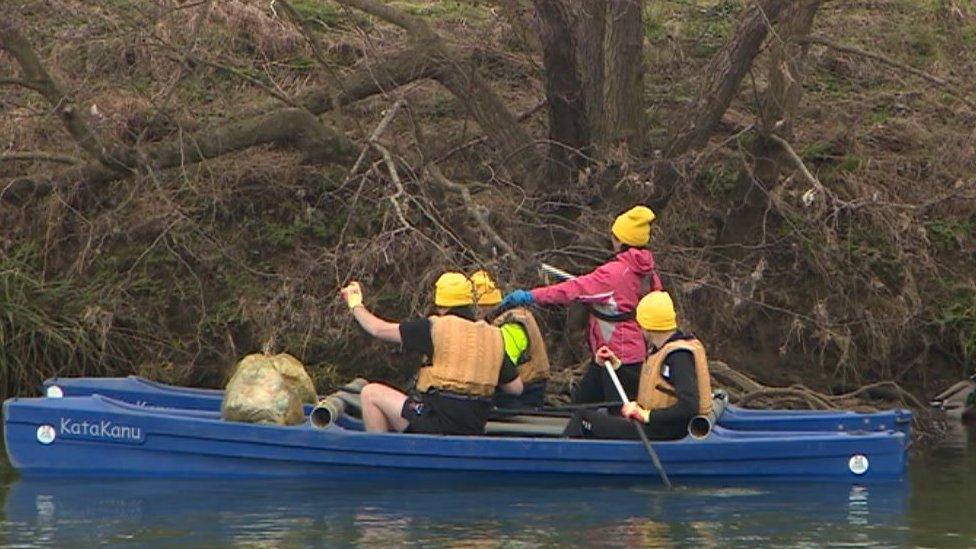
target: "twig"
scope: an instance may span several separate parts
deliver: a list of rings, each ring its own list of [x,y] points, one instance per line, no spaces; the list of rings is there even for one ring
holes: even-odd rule
[[[809,170],[801,158],[787,141],[773,132],[764,136],[780,145],[807,181],[815,187],[819,191],[826,193],[825,187]]]
[[[394,208],[401,223],[406,227],[412,229],[413,227],[406,218],[401,206],[398,201],[397,198],[406,194],[406,191],[402,184],[389,150],[377,142],[372,142],[371,145],[379,151],[383,158],[384,162],[388,169],[389,174],[397,190],[396,193],[388,197]]]
[[[375,144],[380,135],[384,132],[398,111],[404,103],[402,98],[394,102],[392,106],[387,111],[384,117],[376,127],[367,140],[370,145]],[[355,175],[361,166],[361,164],[365,158],[368,148],[364,147],[360,153],[348,175],[343,185],[347,184]]]
[[[436,165],[430,164],[426,169],[432,180],[443,187],[459,193],[468,209],[477,222],[496,245],[503,250],[505,256],[509,256],[515,259],[519,258],[513,247],[499,235],[497,231],[492,227],[486,215],[484,208],[475,203],[467,187],[451,181],[447,179]]]
[[[941,88],[948,94],[964,103],[972,109],[976,110],[976,103],[966,97],[956,90],[957,85],[946,80],[880,54],[871,52],[851,46],[839,44],[819,35],[809,35],[798,39],[798,43],[818,44],[838,51],[872,59],[889,66],[906,72],[922,79]]]

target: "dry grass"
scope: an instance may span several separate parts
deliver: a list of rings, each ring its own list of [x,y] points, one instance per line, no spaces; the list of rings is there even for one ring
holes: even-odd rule
[[[653,246],[669,287],[677,293],[685,320],[709,342],[714,354],[771,383],[801,381],[820,388],[893,376],[917,388],[955,374],[967,340],[966,294],[957,288],[972,272],[975,161],[973,114],[940,91],[870,61],[815,47],[793,146],[837,200],[803,207],[804,182],[794,175],[773,191],[773,201],[757,240],[731,247],[715,243],[731,210],[729,189],[741,181],[749,143],[718,134],[705,154],[689,160],[680,191],[658,218]],[[345,377],[362,374],[398,381],[407,376],[409,360],[361,334],[335,296],[338,288],[353,277],[365,283],[367,302],[388,319],[427,313],[431,284],[441,269],[496,268],[509,287],[536,284],[534,273],[496,261],[457,196],[442,196],[412,173],[418,159],[411,115],[440,154],[479,135],[478,129],[440,86],[427,81],[399,90],[410,106],[381,139],[396,154],[407,195],[396,198],[409,224],[404,225],[389,200],[395,190],[383,165],[368,163],[352,178],[323,166],[301,165],[296,155],[261,147],[169,173],[147,175],[117,184],[105,195],[79,205],[53,197],[44,210],[0,208],[13,227],[0,240],[5,257],[31,244],[48,277],[119,274],[100,290],[120,304],[114,315],[157,319],[161,342],[150,352],[125,357],[125,367],[173,381],[217,385],[237,358],[268,343],[304,359],[323,392]],[[267,95],[234,73],[203,64],[178,62],[187,53],[233,68],[291,95],[332,78],[317,62],[296,27],[266,2],[222,1],[215,3],[195,38],[200,8],[177,10],[174,2],[90,6],[80,2],[40,3],[31,37],[55,75],[87,106],[97,105],[96,129],[118,142],[152,141],[218,123],[239,112],[271,103]],[[469,184],[507,239],[542,250],[538,256],[579,272],[605,258],[605,230],[611,216],[634,202],[657,197],[640,160],[623,155],[597,168],[564,196],[526,200],[488,163],[485,149],[474,146],[443,163],[451,178]],[[831,4],[820,17],[816,32],[870,49],[972,87],[976,49],[964,46],[976,32],[964,2],[919,4],[875,0]],[[686,2],[663,2],[653,8],[661,31],[648,28],[650,114],[657,133],[694,89],[696,76],[708,59],[695,49],[718,41],[731,24],[716,1],[703,10]],[[460,48],[482,54],[485,72],[515,112],[527,108],[542,96],[536,58],[514,47],[506,25],[486,11],[467,26],[437,1],[413,6]],[[300,6],[321,31],[317,35],[336,71],[352,70],[404,45],[400,30],[319,3]],[[80,153],[34,93],[3,87],[0,135],[6,148]],[[352,106],[329,120],[360,140],[374,128],[391,98],[378,97]],[[547,318],[560,364],[580,358],[579,339],[562,333],[565,319],[558,313]],[[750,121],[765,80],[758,70],[732,109]],[[3,177],[49,169],[49,164],[0,163]],[[537,137],[545,136],[544,115],[527,123]],[[601,176],[620,184],[610,192],[596,182]],[[10,57],[0,56],[0,68],[15,73]],[[102,333],[111,338],[116,325],[101,323]]]

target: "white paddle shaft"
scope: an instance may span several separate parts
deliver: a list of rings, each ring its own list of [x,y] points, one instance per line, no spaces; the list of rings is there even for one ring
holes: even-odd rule
[[[604,361],[604,365],[618,393],[622,402],[626,403],[630,401],[624,390],[614,369],[610,360]]]
[[[543,271],[561,280],[571,280],[577,277],[563,270],[548,264],[542,262],[541,267]]]

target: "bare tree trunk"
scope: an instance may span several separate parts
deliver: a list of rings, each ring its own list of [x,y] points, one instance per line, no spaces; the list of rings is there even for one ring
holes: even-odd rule
[[[642,134],[643,104],[643,33],[642,0],[609,0],[604,48],[604,71],[602,132],[600,136],[603,143],[637,140]]]
[[[640,135],[643,110],[642,92],[643,52],[642,0],[535,0],[536,12],[539,18],[543,45],[547,97],[550,105],[550,148],[547,173],[548,186],[556,188],[569,182],[585,163],[586,153],[616,141],[633,139]]]
[[[750,150],[753,156],[751,176],[742,176],[736,208],[728,217],[720,237],[722,244],[754,242],[761,230],[765,211],[768,204],[767,193],[779,184],[783,169],[794,164],[783,153],[779,140],[784,138],[787,143],[792,136],[793,124],[802,97],[804,72],[809,45],[797,41],[810,33],[816,14],[824,0],[799,0],[783,11],[772,45],[768,65],[769,83],[763,95],[758,130],[759,135]]]
[[[767,35],[771,25],[790,2],[786,0],[759,0],[746,9],[741,18],[736,31],[729,43],[713,57],[707,69],[696,102],[687,109],[684,121],[673,135],[666,156],[673,158],[704,145],[710,137],[738,90],[741,82],[750,67]]]
[[[477,75],[475,64],[464,64],[453,58],[441,59],[440,67],[435,78],[457,98],[488,138],[488,142],[498,151],[501,166],[505,167],[527,192],[535,192],[538,187],[538,176],[542,161],[529,134],[501,99],[482,78]]]
[[[802,96],[802,85],[809,45],[797,41],[810,33],[817,13],[824,0],[800,0],[785,11],[777,28],[776,42],[771,51],[768,67],[769,85],[764,94],[761,117],[761,133],[765,135],[775,133],[789,140],[792,136],[794,118]]]
[[[542,38],[546,94],[549,106],[549,149],[546,168],[547,188],[554,189],[567,185],[576,175],[583,162],[580,152],[590,146],[591,138],[588,105],[584,85],[577,70],[578,62],[573,31],[576,26],[576,16],[562,0],[536,0],[535,5],[540,18],[540,32]]]
[[[572,21],[571,40],[564,46],[575,49],[576,61],[574,68],[578,75],[590,138],[595,144],[604,142],[603,136],[605,61],[604,43],[605,39],[607,10],[607,0],[570,0],[568,4],[573,6],[575,17]],[[567,0],[558,0],[564,4]]]

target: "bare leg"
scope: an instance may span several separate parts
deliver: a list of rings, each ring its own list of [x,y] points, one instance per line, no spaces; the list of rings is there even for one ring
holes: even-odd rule
[[[389,432],[393,431],[402,432],[408,425],[408,421],[400,415],[404,404],[407,399],[406,395],[395,389],[379,383],[369,383],[362,389],[360,396],[363,418],[366,430],[370,432]]]

